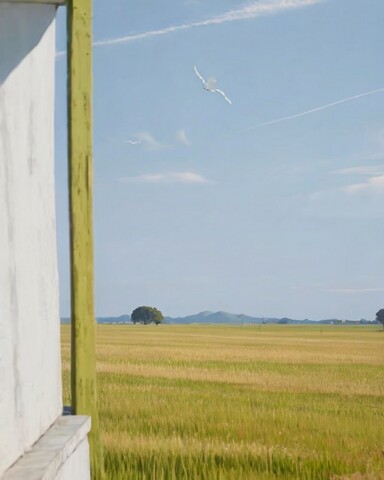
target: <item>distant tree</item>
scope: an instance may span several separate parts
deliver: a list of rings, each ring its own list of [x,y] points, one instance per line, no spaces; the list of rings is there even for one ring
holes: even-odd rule
[[[141,306],[135,309],[134,309],[131,315],[131,320],[134,324],[139,323],[146,325],[150,323],[154,323],[157,325],[162,322],[164,318],[162,312],[157,309],[153,307],[145,306]]]
[[[376,320],[382,324],[383,326],[383,332],[384,330],[384,309],[380,309],[376,314]]]

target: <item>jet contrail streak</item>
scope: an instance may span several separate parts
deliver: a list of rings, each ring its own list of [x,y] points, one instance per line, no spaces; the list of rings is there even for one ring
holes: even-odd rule
[[[298,113],[289,116],[283,117],[256,125],[255,127],[251,127],[248,129],[254,129],[282,122],[296,118],[311,114],[312,113],[326,109],[331,107],[363,97],[367,96],[384,91],[384,87],[377,89],[373,90],[356,95],[339,100],[331,103]]]
[[[192,28],[205,26],[216,25],[234,21],[245,20],[276,13],[287,10],[300,8],[317,4],[324,0],[273,0],[271,1],[254,1],[237,9],[231,10],[208,19],[184,24],[167,27],[158,30],[148,31],[140,34],[125,36],[113,39],[108,39],[94,42],[94,46],[104,46],[125,43],[149,37],[162,35]]]
[[[292,10],[317,4],[325,0],[268,0],[266,1],[253,1],[242,7],[225,12],[214,17],[189,23],[171,26],[156,30],[153,30],[137,34],[123,36],[115,38],[95,41],[93,47],[107,46],[126,43],[157,36],[170,34],[176,32],[193,28],[214,25],[218,25],[229,22],[245,20],[277,13],[285,11]],[[66,51],[58,51],[55,58],[59,58],[65,55]]]

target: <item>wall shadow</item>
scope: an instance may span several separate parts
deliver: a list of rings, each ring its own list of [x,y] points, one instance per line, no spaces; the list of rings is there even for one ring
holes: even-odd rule
[[[40,41],[44,33],[55,18],[57,6],[51,5],[28,4],[18,3],[13,4],[5,3],[0,3],[0,86],[4,83],[7,78],[19,64]],[[45,73],[41,72],[42,76]]]

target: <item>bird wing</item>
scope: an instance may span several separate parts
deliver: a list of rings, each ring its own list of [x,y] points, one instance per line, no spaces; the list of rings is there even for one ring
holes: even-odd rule
[[[206,84],[204,83],[206,83],[204,79],[200,74],[195,66],[194,65],[194,70],[199,79],[201,80],[204,85]]]
[[[219,89],[216,89],[212,90],[212,91],[220,93],[225,99],[229,104],[232,104],[231,100],[227,97],[223,91]]]
[[[140,141],[126,140],[125,143],[128,143],[134,145],[139,144],[142,142]]]

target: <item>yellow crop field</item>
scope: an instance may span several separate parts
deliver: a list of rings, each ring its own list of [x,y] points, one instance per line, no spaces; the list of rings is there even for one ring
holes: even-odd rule
[[[108,479],[115,480],[280,479],[384,479],[384,335],[379,326],[302,326],[276,325],[234,326],[180,325],[143,326],[135,325],[98,325],[97,330],[98,388],[100,420]],[[70,326],[62,326],[62,341],[64,403],[69,405]]]

